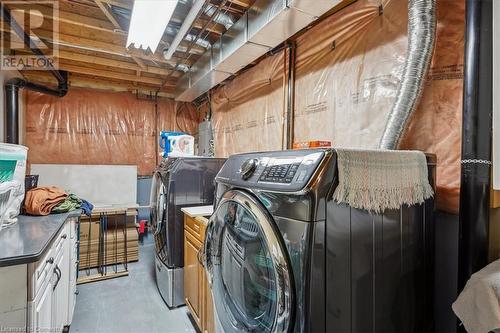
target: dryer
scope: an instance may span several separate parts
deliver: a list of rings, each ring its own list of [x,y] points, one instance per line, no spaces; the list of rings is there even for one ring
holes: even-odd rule
[[[170,157],[162,160],[160,164],[156,169],[153,176],[151,192],[151,221],[155,242],[155,269],[157,286],[165,302],[171,307],[176,307],[184,304],[183,270],[184,264],[184,218],[180,208],[191,206],[212,205],[214,198],[214,179],[226,159],[199,157]]]
[[[332,198],[337,182],[336,153],[331,149],[316,149],[243,154],[230,156],[216,178],[216,209],[209,222],[204,248],[204,263],[215,306],[216,324],[219,332],[352,332],[365,331],[376,332],[427,331],[432,323],[432,234],[433,200],[429,199],[423,204],[375,214],[333,202]],[[428,156],[430,181],[433,185],[434,169],[433,158]]]

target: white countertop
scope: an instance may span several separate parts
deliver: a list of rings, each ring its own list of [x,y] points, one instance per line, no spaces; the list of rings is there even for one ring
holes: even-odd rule
[[[203,206],[187,207],[181,208],[181,211],[193,218],[196,217],[200,216],[204,217],[211,216],[213,213],[213,206],[211,205],[209,206]]]

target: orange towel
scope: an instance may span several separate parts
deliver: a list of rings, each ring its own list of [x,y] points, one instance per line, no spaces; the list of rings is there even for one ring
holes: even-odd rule
[[[27,213],[33,215],[49,215],[54,207],[60,203],[65,200],[68,195],[65,191],[55,186],[49,187],[38,187],[30,190],[26,193],[24,206]]]

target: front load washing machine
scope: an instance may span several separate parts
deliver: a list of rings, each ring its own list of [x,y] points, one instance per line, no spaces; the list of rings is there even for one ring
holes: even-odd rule
[[[155,268],[157,285],[160,292],[167,305],[171,307],[176,307],[184,304],[183,270],[184,264],[184,219],[181,208],[191,206],[212,205],[215,191],[214,179],[226,159],[198,157],[170,157],[163,160],[154,172],[151,193],[151,220],[155,241]]]
[[[231,156],[216,177],[216,209],[209,222],[204,249],[204,263],[214,302],[217,330],[221,332],[377,332],[428,331],[432,324],[432,234],[433,200],[429,199],[423,204],[375,214],[333,202],[332,197],[338,180],[335,149],[318,149],[241,154]],[[433,186],[434,172],[433,158],[429,156],[429,178]]]

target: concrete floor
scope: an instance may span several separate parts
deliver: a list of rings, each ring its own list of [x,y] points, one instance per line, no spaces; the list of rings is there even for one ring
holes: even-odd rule
[[[169,332],[196,332],[187,314],[186,306],[171,310],[167,307],[157,289],[155,280],[154,263],[154,244],[150,237],[139,247],[139,262],[129,264],[129,276],[91,283],[78,286],[79,293],[72,324],[70,328],[70,332],[114,332],[119,333],[123,332],[140,333]]]

